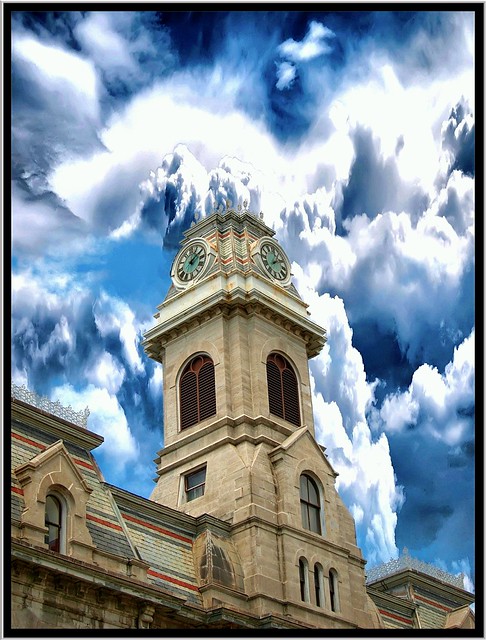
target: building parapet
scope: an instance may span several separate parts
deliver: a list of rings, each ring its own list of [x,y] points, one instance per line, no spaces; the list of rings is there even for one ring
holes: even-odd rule
[[[23,386],[19,386],[11,383],[11,397],[24,402],[28,404],[83,428],[87,429],[87,422],[90,412],[87,406],[83,411],[75,412],[71,406],[66,407],[61,404],[59,400],[54,402],[45,397],[39,395]]]
[[[405,548],[403,555],[396,559],[391,560],[366,571],[366,584],[369,585],[387,577],[405,570],[414,570],[433,577],[464,590],[464,574],[454,575],[440,569],[432,564],[426,563],[410,556]]]

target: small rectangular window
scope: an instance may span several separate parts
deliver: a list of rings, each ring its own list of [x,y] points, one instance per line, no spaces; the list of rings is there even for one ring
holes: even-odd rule
[[[206,474],[206,466],[197,470],[186,475],[184,479],[185,481],[185,489],[186,501],[190,501],[194,499],[204,495],[205,488]]]

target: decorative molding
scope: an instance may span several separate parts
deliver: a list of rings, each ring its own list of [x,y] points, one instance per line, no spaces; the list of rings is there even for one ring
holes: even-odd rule
[[[254,315],[259,315],[305,341],[308,358],[312,358],[320,352],[326,341],[326,331],[308,319],[301,317],[256,291],[248,292],[241,290],[234,289],[230,296],[224,291],[219,291],[206,299],[203,307],[196,307],[182,319],[178,316],[162,324],[156,325],[145,334],[142,344],[148,356],[160,362],[165,345],[169,342],[213,318],[220,316],[228,318],[238,315],[250,317]]]
[[[11,382],[11,397],[24,402],[28,404],[83,428],[87,428],[87,421],[90,414],[88,407],[78,412],[74,411],[70,405],[67,407],[62,405],[59,400],[54,402],[45,397],[39,395],[34,392],[27,389],[25,385],[18,386]]]
[[[366,584],[369,585],[404,570],[414,570],[430,576],[459,588],[464,589],[464,575],[455,576],[440,569],[430,564],[419,560],[409,555],[405,548],[403,555],[398,558],[382,564],[367,571]]]

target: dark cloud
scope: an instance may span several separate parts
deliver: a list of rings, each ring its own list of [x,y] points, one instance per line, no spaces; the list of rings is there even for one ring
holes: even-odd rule
[[[470,108],[466,102],[462,99],[451,112],[447,124],[443,127],[442,136],[442,140],[443,148],[450,152],[450,173],[455,170],[460,171],[466,175],[474,177],[475,171],[475,126]]]
[[[409,387],[416,366],[407,361],[406,355],[401,350],[396,335],[391,328],[387,329],[381,326],[375,318],[369,317],[352,323],[353,333],[353,344],[362,356],[368,380],[381,379],[384,384],[378,387],[375,393],[378,403],[392,389]]]
[[[416,430],[389,437],[394,466],[398,481],[405,486],[405,502],[402,508],[396,532],[398,548],[408,547],[412,553],[422,552],[427,547],[440,549],[444,561],[450,562],[457,559],[451,551],[449,541],[457,536],[463,536],[463,552],[473,558],[473,532],[470,526],[471,504],[474,500],[474,481],[471,475],[473,449],[471,441],[464,442],[455,454],[446,444],[437,441],[433,444]],[[415,460],[415,465],[409,465],[410,456]]]
[[[391,157],[384,158],[380,152],[377,141],[373,139],[372,131],[358,127],[352,136],[355,153],[354,159],[347,184],[343,188],[343,199],[341,208],[336,211],[337,232],[341,235],[345,233],[343,224],[345,220],[364,213],[373,220],[381,212],[407,210],[415,220],[428,207],[428,197],[418,189],[407,188],[399,175],[395,158]]]

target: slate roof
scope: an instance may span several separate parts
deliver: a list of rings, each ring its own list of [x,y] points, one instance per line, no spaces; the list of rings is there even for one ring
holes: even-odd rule
[[[29,461],[56,442],[62,439],[66,448],[91,491],[86,508],[86,523],[94,545],[102,551],[118,556],[124,561],[130,558],[141,559],[149,565],[148,580],[169,593],[198,606],[203,602],[197,583],[192,552],[196,529],[195,519],[105,483],[93,455],[87,449],[69,441],[69,435],[63,431],[64,421],[51,415],[49,419],[52,433],[25,423],[21,420],[12,420],[12,431],[11,517],[13,521],[19,521],[24,507],[23,491],[13,472],[16,467]],[[71,430],[81,428],[70,425]]]

